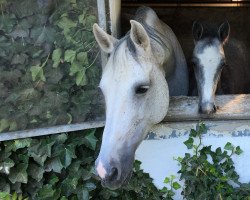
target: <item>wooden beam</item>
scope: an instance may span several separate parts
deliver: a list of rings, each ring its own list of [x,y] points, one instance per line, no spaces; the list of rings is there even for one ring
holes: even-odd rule
[[[122,7],[124,8],[129,7],[127,8],[134,7],[138,7],[143,5],[145,6],[157,8],[172,7],[249,7],[250,5],[250,3],[249,2],[245,3],[240,2],[234,3],[236,2],[230,3],[136,3],[126,2],[122,2]]]
[[[27,130],[19,131],[12,132],[0,133],[0,141],[4,141],[17,139],[33,137],[48,135],[62,133],[66,132],[70,132],[87,129],[103,127],[105,124],[105,122],[103,121],[97,121],[95,122],[86,122],[78,124],[62,125],[50,127],[40,128]]]
[[[199,114],[198,109],[198,97],[188,97],[184,96],[176,97],[171,97],[170,101],[169,110],[167,115],[164,120],[165,121],[173,122],[190,121],[209,119],[210,120],[245,120],[250,119],[250,95],[243,94],[239,95],[224,95],[216,96],[215,101],[217,107],[217,112],[209,115]]]
[[[195,122],[202,121],[206,122],[211,121],[218,121],[216,123],[220,122],[225,124],[230,123],[234,123],[237,121],[241,121],[241,124],[245,119],[246,124],[249,124],[250,118],[250,95],[243,95],[226,95],[216,96],[215,102],[218,107],[218,109],[216,113],[209,115],[203,115],[198,113],[198,97],[189,97],[183,96],[170,98],[170,104],[168,113],[166,117],[163,121],[169,125],[174,124],[179,124],[181,127],[183,123],[192,121]],[[96,122],[84,122],[79,124],[63,125],[51,127],[34,129],[30,130],[26,130],[13,132],[0,133],[0,141],[10,140],[23,138],[40,136],[81,130],[93,128],[103,127],[105,125],[105,121],[98,121]]]

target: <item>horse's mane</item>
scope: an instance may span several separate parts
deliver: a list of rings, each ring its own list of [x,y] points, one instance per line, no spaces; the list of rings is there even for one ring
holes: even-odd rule
[[[164,36],[157,30],[145,22],[148,12],[152,12],[152,9],[143,6],[138,9],[135,15],[134,19],[142,25],[146,31],[150,39],[154,40],[156,42],[160,45],[162,46],[164,45],[166,49],[167,47],[162,39]],[[135,60],[137,57],[136,47],[130,37],[130,31],[128,31],[127,34],[116,43],[114,49],[114,59],[116,54],[120,48],[121,44],[123,44],[125,41],[129,51],[134,58]]]

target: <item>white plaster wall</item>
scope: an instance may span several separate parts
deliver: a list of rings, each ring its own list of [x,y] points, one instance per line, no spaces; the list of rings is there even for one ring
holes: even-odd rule
[[[154,184],[159,188],[165,187],[163,182],[166,176],[174,175],[180,177],[177,173],[180,168],[177,161],[172,158],[177,157],[184,157],[184,154],[189,151],[183,143],[188,138],[188,134],[191,128],[195,128],[197,123],[193,122],[188,123],[181,123],[161,124],[155,127],[154,128],[148,138],[142,142],[136,153],[136,158],[142,162],[142,167],[154,180]],[[240,146],[244,152],[241,155],[233,157],[237,173],[240,175],[240,180],[242,183],[246,183],[250,182],[250,121],[235,121],[233,122],[205,122],[205,123],[209,129],[208,133],[204,135],[203,142],[204,145],[212,145],[212,149],[216,149],[218,147],[224,147],[227,142],[231,142],[234,146]],[[182,190],[178,190],[175,197],[176,200],[182,199],[180,194]]]

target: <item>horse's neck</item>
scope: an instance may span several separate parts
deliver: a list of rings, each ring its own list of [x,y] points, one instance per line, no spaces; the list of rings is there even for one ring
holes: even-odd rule
[[[159,46],[156,41],[151,41],[155,44],[151,45],[154,46],[153,52],[158,52],[158,48],[163,48],[163,52],[164,51],[169,53],[166,53],[165,62],[163,62],[162,68],[165,73],[166,78],[169,86],[169,91],[170,95],[187,95],[188,91],[188,72],[185,58],[181,47],[176,37],[171,28],[161,21],[153,10],[148,8],[142,8],[137,15],[135,19],[146,24],[156,30],[158,35],[161,39],[163,41],[164,45]]]
[[[187,95],[188,91],[188,73],[186,61],[181,47],[175,35],[170,27],[157,18],[155,18],[154,21],[152,19],[148,21],[148,23],[152,22],[151,26],[161,34],[159,35],[165,36],[162,39],[165,45],[163,45],[164,50],[169,52],[170,56],[166,57],[163,67],[165,74],[169,87],[169,92],[171,96],[180,95]]]
[[[150,13],[149,11],[148,15],[146,15],[143,21],[143,23],[147,24],[148,26],[154,28],[152,29],[156,30],[156,33],[161,39],[164,44],[160,45],[156,41],[152,40],[152,44],[153,52],[157,52],[161,51],[163,52],[167,52],[164,59],[165,59],[162,66],[162,70],[164,71],[166,78],[167,78],[173,74],[175,66],[175,57],[171,41],[169,35],[166,35],[166,31],[165,31],[163,26],[162,26],[161,22],[155,13]],[[162,48],[162,50],[159,50],[159,48]]]

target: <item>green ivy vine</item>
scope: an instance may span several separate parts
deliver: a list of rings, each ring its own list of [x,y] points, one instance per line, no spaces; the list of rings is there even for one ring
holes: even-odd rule
[[[94,172],[94,162],[99,151],[101,140],[102,129],[94,129],[70,133],[65,133],[37,138],[31,138],[2,142],[0,144],[0,200],[25,200],[29,199],[42,200],[75,200],[80,199],[87,200],[91,199],[98,200],[103,200],[107,199],[114,200],[132,200],[139,199],[162,200],[162,193],[154,186],[150,177],[140,169],[140,162],[135,160],[132,178],[127,186],[121,189],[113,191],[106,188],[102,187],[100,181]]]
[[[101,96],[96,89],[100,79],[101,68],[98,59],[99,53],[92,31],[92,26],[96,19],[96,1],[86,0],[3,0],[0,3],[0,76],[0,132],[23,130],[33,128],[54,126],[54,125],[75,123],[87,120],[93,120],[104,117],[104,110]]]
[[[205,133],[206,135],[207,128],[204,123],[200,123],[196,130],[192,129],[189,135],[189,138],[184,143],[187,147],[194,152],[191,154],[187,152],[183,158],[177,158],[181,168],[179,172],[180,174],[180,180],[184,180],[184,186],[182,189],[182,194],[184,199],[191,200],[207,199],[224,200],[250,200],[250,184],[244,184],[239,182],[239,176],[235,170],[234,163],[232,159],[232,155],[239,155],[243,152],[239,146],[235,147],[229,141],[224,147],[224,149],[220,148],[220,147],[214,150],[211,149],[211,145],[207,146],[202,144],[202,138]]]

